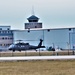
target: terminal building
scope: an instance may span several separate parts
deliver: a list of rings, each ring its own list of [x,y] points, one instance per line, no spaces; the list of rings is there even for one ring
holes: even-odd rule
[[[47,29],[43,29],[42,27],[42,23],[40,23],[38,22],[39,18],[34,15],[33,15],[28,18],[27,19],[29,23],[24,23],[25,27],[25,29],[23,30],[11,30],[10,26],[0,26],[0,46],[5,47],[9,46],[10,44],[15,43],[15,40],[23,40],[23,42],[26,42],[27,44],[27,42],[32,45],[38,45],[39,41],[39,39],[43,39],[43,44],[46,48],[44,49],[48,49],[50,47],[58,48],[65,49],[75,49],[75,28],[56,28],[50,29],[52,28]],[[31,41],[32,40],[34,41]]]
[[[11,29],[10,31],[10,26],[0,26],[0,47],[7,47],[11,44],[13,43],[13,33]]]

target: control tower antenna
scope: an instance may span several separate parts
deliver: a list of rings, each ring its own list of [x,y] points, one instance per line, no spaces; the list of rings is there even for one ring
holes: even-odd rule
[[[35,15],[34,10],[34,6],[32,6],[32,15]]]

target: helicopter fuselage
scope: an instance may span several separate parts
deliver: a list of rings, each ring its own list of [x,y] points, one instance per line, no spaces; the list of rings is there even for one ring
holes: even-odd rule
[[[33,50],[34,49],[35,50],[39,48],[45,48],[45,46],[40,46],[42,45],[42,41],[44,40],[40,40],[40,44],[39,42],[38,46],[34,46],[29,44],[30,43],[19,43],[10,45],[8,49],[13,51],[18,50],[18,51],[25,50]]]
[[[37,49],[38,47],[37,46],[27,45],[10,45],[9,48],[9,50],[20,50],[18,51],[24,50]]]

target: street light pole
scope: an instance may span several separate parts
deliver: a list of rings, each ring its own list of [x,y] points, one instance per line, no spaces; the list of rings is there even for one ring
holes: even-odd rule
[[[44,44],[44,29],[43,31],[43,46]]]

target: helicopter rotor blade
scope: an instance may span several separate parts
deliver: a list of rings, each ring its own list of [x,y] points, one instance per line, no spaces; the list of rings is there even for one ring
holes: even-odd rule
[[[28,41],[40,41],[38,40],[14,40],[14,42],[17,41],[17,42]]]

